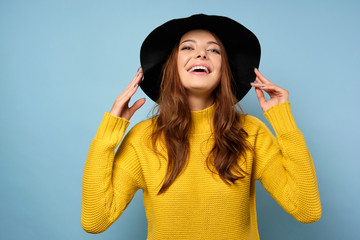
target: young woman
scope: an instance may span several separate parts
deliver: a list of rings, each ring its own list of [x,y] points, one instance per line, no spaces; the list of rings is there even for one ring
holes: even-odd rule
[[[257,70],[260,58],[260,45],[254,34],[238,23],[226,17],[201,15],[168,21],[156,29],[145,39],[141,49],[141,67],[123,93],[118,96],[110,112],[106,113],[91,144],[85,166],[83,180],[82,214],[81,219],[83,228],[89,232],[96,233],[104,231],[121,215],[138,189],[142,189],[148,224],[148,239],[259,239],[256,216],[255,199],[255,180],[259,180],[275,200],[290,214],[299,221],[307,223],[316,221],[322,216],[314,166],[303,137],[292,116],[287,91],[273,84]],[[131,117],[144,103],[146,99],[139,99],[129,108],[128,103],[140,84],[144,92],[157,103],[158,113],[155,117],[139,123],[123,138]],[[251,87],[255,88],[260,105],[276,133],[277,139],[262,122],[254,117],[243,114],[237,104]],[[265,100],[264,91],[271,97]],[[113,153],[121,141],[118,151]]]

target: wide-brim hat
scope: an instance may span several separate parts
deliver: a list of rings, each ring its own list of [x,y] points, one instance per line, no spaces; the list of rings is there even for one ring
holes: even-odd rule
[[[231,87],[238,101],[242,99],[251,88],[250,82],[255,80],[254,68],[259,68],[261,50],[259,41],[253,33],[241,24],[227,17],[212,15],[198,14],[185,18],[173,19],[163,24],[152,31],[146,38],[141,46],[140,55],[140,59],[144,77],[140,86],[147,96],[156,102],[160,95],[160,87],[162,76],[162,68],[167,59],[174,47],[185,33],[191,30],[198,29],[203,29],[214,33],[221,41],[225,48],[233,77],[235,81]]]

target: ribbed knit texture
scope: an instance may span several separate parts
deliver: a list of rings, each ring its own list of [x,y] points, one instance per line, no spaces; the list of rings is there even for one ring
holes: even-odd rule
[[[157,195],[166,171],[166,160],[153,152],[151,146],[152,119],[146,120],[133,127],[123,139],[129,121],[105,113],[104,118],[91,144],[84,169],[81,222],[84,229],[89,232],[96,233],[104,231],[120,216],[132,199],[138,189],[142,189],[148,225],[148,239],[259,239],[256,216],[255,199],[255,180],[260,180],[267,191],[286,211],[299,221],[306,223],[317,221],[321,215],[321,208],[314,166],[302,134],[297,127],[291,113],[289,102],[278,105],[268,110],[265,115],[273,127],[277,137],[276,139],[269,129],[259,119],[247,115],[243,126],[248,135],[248,140],[254,149],[254,154],[248,153],[245,168],[251,174],[231,185],[225,184],[217,174],[213,174],[206,166],[206,157],[212,146],[211,128],[214,106],[201,111],[192,112],[193,125],[190,137],[190,154],[188,166],[164,194]],[[166,157],[166,152],[159,143],[158,148]],[[113,153],[122,139],[119,149]]]

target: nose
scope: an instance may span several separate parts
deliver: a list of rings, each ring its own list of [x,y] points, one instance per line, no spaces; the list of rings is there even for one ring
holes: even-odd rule
[[[207,56],[206,51],[202,50],[201,50],[196,54],[196,58],[205,59],[207,59]]]

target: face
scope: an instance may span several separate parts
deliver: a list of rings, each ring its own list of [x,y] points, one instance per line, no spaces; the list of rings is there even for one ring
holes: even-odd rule
[[[184,86],[188,93],[193,95],[207,97],[212,94],[213,90],[217,87],[220,81],[221,71],[221,49],[219,43],[209,31],[203,30],[193,30],[184,34],[181,39],[178,50],[177,63],[178,71],[182,85]]]

